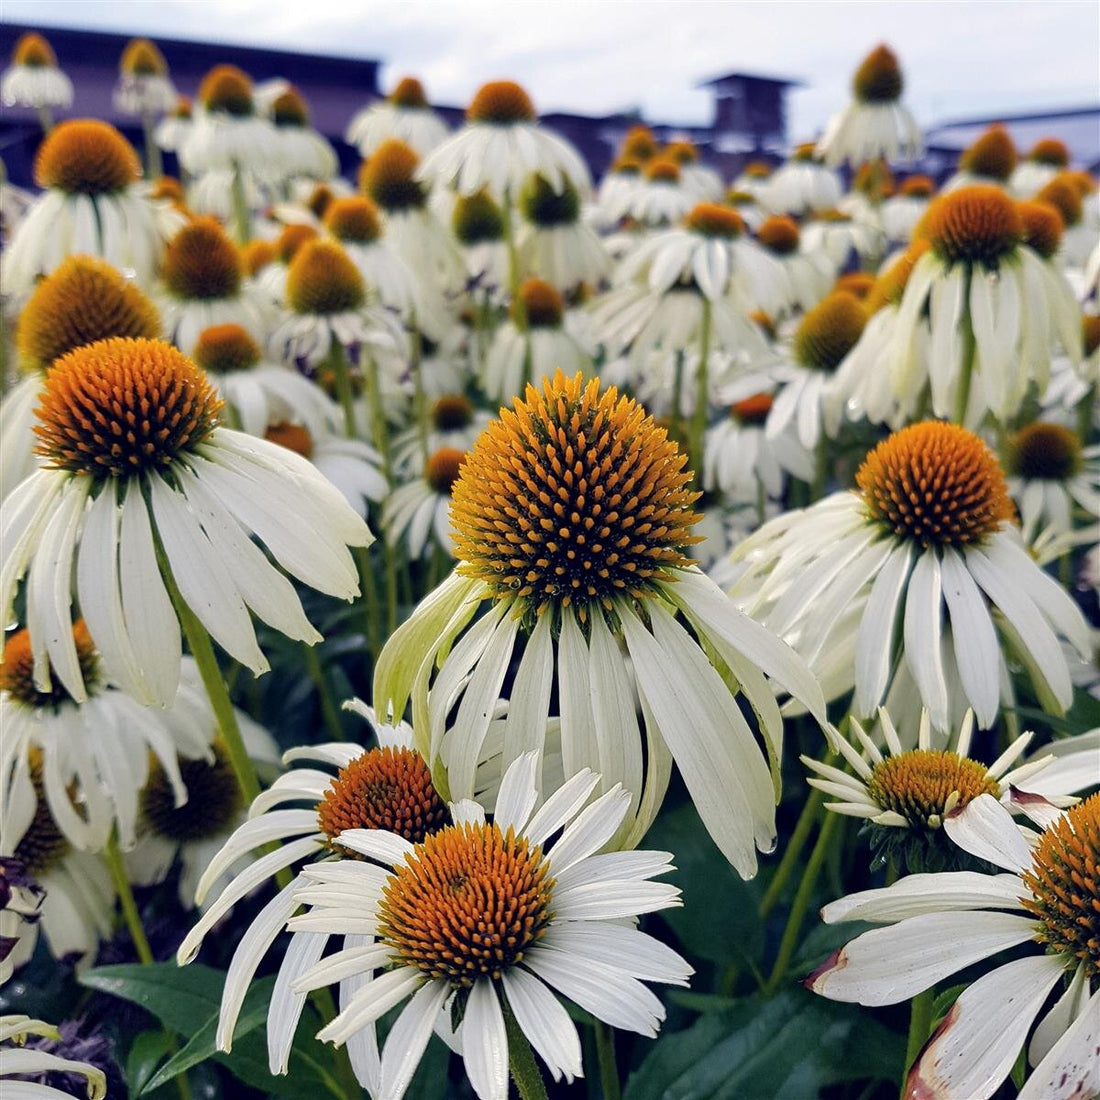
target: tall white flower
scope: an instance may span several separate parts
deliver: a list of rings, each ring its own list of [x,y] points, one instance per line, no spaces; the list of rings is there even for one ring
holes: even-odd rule
[[[364,158],[369,158],[385,140],[395,138],[407,144],[422,158],[447,138],[449,130],[445,122],[429,105],[420,80],[407,76],[401,79],[386,99],[369,105],[354,115],[346,130],[346,141],[357,148]]]
[[[40,33],[29,32],[20,36],[14,47],[10,66],[0,77],[0,98],[7,107],[15,106],[35,108],[70,107],[73,99],[73,86],[70,78],[59,67],[54,49]]]
[[[178,103],[178,93],[170,78],[167,64],[162,53],[153,42],[146,38],[135,38],[128,43],[121,56],[119,64],[119,77],[113,95],[116,108],[127,114],[144,117],[168,114]]]

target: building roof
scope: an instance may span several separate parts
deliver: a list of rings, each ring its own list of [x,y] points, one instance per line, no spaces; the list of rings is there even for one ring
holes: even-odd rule
[[[716,76],[700,82],[695,85],[696,88],[704,88],[734,81],[743,81],[777,85],[785,87],[806,87],[805,81],[797,78],[785,77],[740,71],[734,71],[722,75]]]

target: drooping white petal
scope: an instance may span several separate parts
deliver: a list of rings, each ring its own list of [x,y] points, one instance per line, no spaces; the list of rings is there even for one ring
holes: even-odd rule
[[[1030,867],[1032,861],[1029,847],[1012,817],[996,798],[984,793],[961,809],[948,815],[944,822],[944,829],[953,842],[971,854],[1015,874]]]
[[[508,1048],[503,1015],[498,997],[491,982],[486,979],[476,981],[470,992],[459,1034],[461,1040],[464,1064],[468,1078],[480,1100],[508,1100]]]
[[[508,1004],[525,1036],[545,1063],[556,1081],[564,1076],[569,1083],[583,1074],[581,1047],[576,1027],[565,1008],[544,983],[521,968],[515,967],[503,972],[502,981]]]

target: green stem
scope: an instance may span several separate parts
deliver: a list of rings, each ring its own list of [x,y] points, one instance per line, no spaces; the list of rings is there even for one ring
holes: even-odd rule
[[[154,182],[163,175],[163,169],[161,151],[155,140],[154,132],[155,124],[153,116],[148,112],[143,112],[142,116],[143,136],[146,159],[146,169],[149,181]]]
[[[339,402],[343,412],[345,433],[348,438],[355,438],[357,434],[355,411],[349,366],[343,345],[334,338],[325,365],[332,370]]]
[[[382,645],[381,628],[381,613],[369,548],[357,547],[354,551],[357,563],[364,600],[366,621],[366,634],[372,662],[376,661]]]
[[[678,350],[675,354],[675,358],[672,397],[672,407],[670,419],[670,433],[677,442],[683,439],[681,408],[683,383],[683,352]]]
[[[972,379],[976,346],[976,338],[968,309],[963,318],[963,354],[956,401],[954,421],[962,426],[965,421]],[[966,285],[966,300],[969,300],[969,278]]]
[[[175,581],[158,535],[154,530],[154,537],[158,562],[163,579],[199,671],[216,719],[217,725],[246,804],[250,805],[260,791],[256,772],[245,748],[234,708],[221,672],[209,633],[184,600]]]
[[[388,541],[384,541],[384,551],[386,570],[386,632],[387,636],[391,634],[396,630],[397,622],[398,598],[398,571],[395,548]]]
[[[546,1088],[528,1040],[516,1020],[506,1000],[502,998],[502,1008],[506,1031],[510,1072],[521,1100],[548,1100]]]
[[[689,459],[694,465],[696,486],[701,487],[702,480],[704,439],[708,419],[709,403],[708,371],[709,349],[712,321],[712,305],[710,299],[703,295],[700,332],[699,359],[696,381],[696,395],[691,424],[691,437],[689,449]]]
[[[911,1014],[906,1053],[901,1082],[900,1095],[901,1100],[905,1100],[907,1093],[907,1081],[910,1070],[928,1039],[931,1029],[934,1000],[934,987],[930,987],[915,996],[911,1003]]]
[[[820,499],[824,494],[826,479],[827,438],[823,432],[819,440],[815,453],[815,460],[814,479],[810,488],[810,504]]]
[[[791,909],[775,963],[765,987],[765,995],[770,996],[775,995],[786,976],[812,895],[833,835],[840,821],[839,815],[827,812],[822,827],[808,861]]]
[[[48,106],[44,105],[38,108],[38,113],[40,125],[44,136],[50,133],[54,125],[51,111]]]
[[[370,356],[365,364],[364,379],[371,419],[372,443],[382,458],[384,475],[392,487],[394,481],[391,462],[388,432],[382,403],[380,382],[377,361]]]
[[[767,917],[780,899],[794,869],[798,864],[807,840],[815,822],[819,818],[824,798],[823,793],[815,788],[811,792],[806,800],[780,863],[759,905],[758,914],[761,920]]]
[[[411,369],[414,386],[414,416],[417,428],[423,465],[426,469],[429,456],[428,440],[429,436],[429,425],[427,404],[422,375],[422,345],[421,334],[416,325],[415,314],[412,320],[411,347]]]
[[[1098,387],[1094,384],[1088,390],[1077,407],[1077,433],[1082,447],[1088,446],[1091,433],[1094,412],[1098,398]]]
[[[239,163],[234,162],[231,186],[232,207],[237,243],[242,246],[248,243],[251,237],[251,219],[245,195],[244,183]]]
[[[602,1021],[597,1019],[594,1024],[600,1085],[600,1094],[603,1100],[620,1100],[621,1089],[617,1065],[614,1038],[614,1029]]]
[[[307,670],[318,692],[324,722],[335,740],[342,741],[347,739],[342,726],[337,708],[333,699],[329,683],[320,659],[316,646],[303,643]]]

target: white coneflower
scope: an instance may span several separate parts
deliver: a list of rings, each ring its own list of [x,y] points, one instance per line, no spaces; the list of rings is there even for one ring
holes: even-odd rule
[[[637,186],[629,192],[623,215],[647,228],[666,228],[681,221],[697,203],[696,196],[683,185],[680,165],[674,160],[661,157],[648,162],[642,171],[642,176]]]
[[[951,726],[947,680],[957,680],[982,729],[992,726],[1000,707],[1002,659],[1018,657],[1046,708],[1062,714],[1072,701],[1072,683],[1058,637],[1066,637],[1084,657],[1089,651],[1088,630],[1081,613],[1069,595],[1028,556],[1011,524],[1012,508],[1002,471],[993,454],[977,436],[956,425],[927,421],[898,431],[870,452],[856,475],[858,491],[835,493],[802,512],[790,513],[767,525],[734,551],[751,566],[734,588],[734,597],[773,631],[789,639],[815,668],[834,650],[855,646],[847,687],[855,686],[854,714],[866,718],[881,703],[901,661],[907,666],[937,732]],[[952,645],[942,644],[949,624]]]
[[[417,426],[413,425],[395,437],[393,442],[392,457],[395,468],[402,473],[422,473],[424,450],[429,454],[445,448],[455,449],[461,452],[469,450],[491,419],[488,413],[475,407],[472,401],[462,393],[453,392],[441,395],[434,402],[429,412],[429,421],[426,439],[422,443]]]
[[[616,229],[627,215],[633,194],[641,182],[644,162],[634,157],[620,155],[610,166],[600,182],[592,213],[596,226],[602,231]]]
[[[16,348],[23,377],[6,393],[0,408],[0,501],[41,464],[35,453],[34,408],[40,394],[44,376],[55,361],[73,349],[112,336],[159,337],[162,329],[156,308],[143,293],[106,262],[90,256],[72,256],[40,282],[22,310],[16,332]]]
[[[385,213],[387,237],[414,272],[423,272],[426,280],[434,279],[446,292],[457,292],[464,288],[465,274],[462,259],[450,234],[428,204],[429,189],[419,178],[420,157],[411,146],[396,138],[389,138],[381,143],[363,164],[359,174],[360,189]]]
[[[259,179],[270,178],[279,171],[271,162],[276,140],[272,123],[256,114],[251,77],[233,65],[217,65],[204,76],[193,109],[192,126],[178,150],[181,163],[191,174],[198,175],[212,171],[232,172],[239,169]]]
[[[817,153],[830,167],[846,162],[855,165],[878,159],[893,160],[898,158],[913,159],[922,152],[923,144],[920,130],[909,111],[901,102],[904,81],[897,58],[887,46],[879,45],[865,58],[854,75],[852,83],[853,101],[829,122],[817,146]]]
[[[580,197],[576,189],[568,180],[563,180],[563,188],[557,193],[541,175],[535,175],[528,181],[519,197],[519,207],[525,222],[517,237],[520,267],[528,274],[546,280],[564,294],[582,284],[598,285],[610,271],[610,257],[598,236],[580,217]]]
[[[525,90],[513,81],[493,81],[480,87],[467,109],[465,125],[426,155],[418,170],[419,177],[467,196],[486,187],[497,200],[508,195],[515,202],[529,174],[540,173],[554,190],[561,190],[566,179],[586,194],[590,190],[591,182],[586,163],[571,144],[539,125],[533,104]]]
[[[555,288],[541,279],[532,278],[524,281],[519,290],[519,301],[513,305],[511,318],[499,326],[487,354],[482,381],[483,388],[490,399],[499,403],[506,403],[523,392],[527,383],[539,385],[559,371],[580,372],[587,378],[593,370],[591,358],[581,345],[563,328],[564,304],[561,296]]]
[[[1055,423],[1036,421],[1014,433],[1008,441],[1005,459],[1009,493],[1017,505],[1025,541],[1030,543],[1041,527],[1066,535],[1078,526],[1074,516],[1075,507],[1081,509],[1083,525],[1095,530],[1100,517],[1100,445],[1082,448],[1080,439],[1072,430]]]
[[[1062,274],[1027,242],[1027,224],[1018,206],[1000,189],[989,185],[962,188],[934,200],[918,233],[932,244],[916,264],[906,284],[896,324],[892,369],[897,389],[918,392],[928,385],[934,414],[972,424],[986,407],[1001,421],[1016,413],[1031,381],[1044,389],[1056,341],[1076,363],[1080,360],[1080,321],[1073,295]],[[930,344],[927,358],[914,353],[926,314]]]
[[[189,97],[180,95],[169,113],[158,123],[154,131],[154,138],[159,148],[164,151],[176,153],[183,147],[190,133],[193,124],[192,115],[192,104]]]
[[[911,175],[900,183],[894,194],[886,198],[879,207],[879,215],[882,227],[889,241],[904,244],[910,241],[914,231],[926,213],[935,189],[934,183],[930,177],[922,175]]]
[[[514,648],[522,635],[527,642],[511,691],[505,767],[524,749],[541,746],[549,712],[555,656],[566,775],[597,764],[607,785],[621,782],[638,801],[631,837],[636,844],[661,799],[662,778],[643,779],[643,729],[653,763],[668,750],[675,758],[704,821],[724,853],[745,876],[756,870],[755,846],[769,851],[774,842],[774,804],[767,763],[708,653],[731,670],[760,716],[769,750],[778,753],[781,722],[762,668],[821,714],[819,688],[790,650],[734,608],[684,554],[696,516],[683,454],[636,402],[598,384],[559,375],[539,392],[532,388],[484,432],[468,455],[452,491],[452,524],[458,568],[391,637],[378,661],[374,705],[399,716],[412,695],[416,729],[432,759],[437,756],[447,716],[457,705],[456,747],[446,770],[453,798],[472,795],[476,761]],[[676,618],[680,612],[707,646],[705,652]],[[637,718],[634,691],[641,699],[644,726]],[[483,604],[488,613],[469,626]]]
[[[678,888],[652,880],[671,868],[669,852],[596,853],[614,835],[628,811],[630,795],[617,786],[582,810],[600,778],[583,770],[537,812],[537,753],[524,753],[506,771],[491,823],[476,802],[452,804],[455,823],[415,843],[383,830],[349,830],[339,842],[383,865],[345,860],[308,867],[295,898],[310,907],[288,923],[297,940],[355,929],[357,943],[303,970],[282,996],[282,1011],[309,990],[353,978],[357,989],[318,1037],[342,1045],[368,1031],[373,1044],[374,1022],[396,1004],[405,1004],[366,1084],[376,1095],[401,1100],[440,1017],[453,1002],[464,1006],[455,1036],[468,1078],[479,1100],[508,1100],[510,1043],[505,1016],[539,1055],[556,1080],[583,1076],[579,1035],[559,997],[564,996],[613,1027],[655,1037],[666,1010],[644,981],[686,985],[693,969],[665,944],[631,926],[639,915],[679,904]],[[491,913],[483,905],[487,895],[499,899]]]
[[[1077,368],[1067,356],[1059,356],[1052,361],[1050,381],[1040,397],[1043,418],[1067,419],[1083,414],[1085,422],[1100,428],[1100,407],[1095,399],[1095,387],[1100,381],[1100,316],[1084,313],[1081,318],[1082,336],[1082,361]]]
[[[30,292],[38,278],[51,272],[70,254],[83,253],[100,256],[119,269],[132,274],[139,284],[147,288],[154,278],[166,241],[155,207],[139,185],[141,163],[131,145],[113,126],[97,120],[68,120],[55,127],[40,145],[35,162],[35,179],[44,189],[16,230],[3,259],[3,276],[6,295]]]
[[[277,165],[277,170],[284,180],[302,176],[309,181],[328,180],[339,173],[339,163],[335,150],[326,138],[310,126],[308,105],[299,90],[292,86],[286,86],[270,103],[270,116],[274,129],[272,153]]]
[[[476,290],[492,294],[508,287],[510,273],[510,254],[504,231],[504,218],[500,206],[483,190],[468,196],[457,196],[452,207],[451,230],[460,248],[468,282]]]
[[[395,138],[407,144],[421,157],[425,156],[444,141],[450,134],[446,124],[430,106],[421,83],[417,78],[407,76],[401,79],[386,99],[369,105],[353,117],[346,130],[346,142],[356,147],[364,158],[369,158],[386,139]]]
[[[1032,197],[1061,172],[1069,168],[1070,160],[1069,150],[1064,142],[1055,138],[1044,138],[1037,141],[1024,159],[1020,161],[1014,169],[1008,182],[1008,188],[1017,199],[1024,199]]]
[[[807,253],[819,252],[827,257],[834,265],[834,272],[838,272],[846,266],[853,256],[862,261],[881,254],[882,232],[874,223],[859,219],[840,209],[828,209],[814,212],[810,219],[802,228],[803,247]]]
[[[1019,1093],[1020,1100],[1100,1094],[1100,1062],[1095,1055],[1100,1036],[1100,991],[1089,992],[1100,965],[1100,936],[1093,884],[1100,855],[1100,794],[1067,810],[1039,835],[1022,830],[991,794],[983,794],[945,819],[944,827],[953,842],[970,855],[1009,873],[994,875],[968,870],[909,876],[884,889],[863,891],[827,905],[821,915],[827,923],[857,919],[885,925],[859,936],[837,951],[805,981],[810,989],[829,998],[875,1006],[904,1002],[958,971],[1025,944],[1028,953],[990,969],[961,994],[921,1052],[908,1077],[907,1095],[965,1096],[981,1100],[992,1096],[1012,1069],[1037,1019],[1026,1054],[1033,1071]],[[1052,1009],[1042,1012],[1054,989],[1059,992]]]
[[[119,62],[119,77],[113,95],[114,106],[123,113],[142,117],[168,115],[178,103],[179,95],[169,76],[168,67],[163,55],[153,42],[145,38],[138,38],[130,41],[124,49]]]
[[[837,403],[829,399],[829,392],[840,366],[859,341],[867,322],[867,311],[856,297],[844,291],[833,291],[803,316],[792,336],[785,378],[768,416],[766,431],[770,439],[777,439],[791,426],[795,427],[799,443],[808,451],[816,451],[823,435],[835,436],[840,424]]]
[[[768,178],[761,191],[766,207],[777,214],[800,216],[819,210],[836,208],[842,197],[841,181],[834,170],[825,166],[817,156],[814,143],[798,145],[787,161]]]
[[[683,186],[692,193],[697,201],[705,201],[716,202],[721,200],[724,190],[722,178],[715,170],[700,163],[700,154],[696,145],[690,140],[680,139],[669,142],[660,153],[662,157],[673,160],[680,165]]]
[[[84,1078],[88,1100],[107,1100],[107,1083],[103,1071],[92,1065],[70,1059],[39,1049],[22,1049],[28,1035],[60,1041],[61,1035],[57,1028],[41,1020],[36,1020],[24,1015],[0,1015],[0,1043],[3,1043],[0,1076],[14,1075],[16,1079],[8,1082],[9,1095],[14,1098],[18,1096],[65,1100],[73,1095],[69,1090],[62,1091],[40,1083],[27,1083],[27,1077],[50,1074],[62,1074]]]
[[[943,184],[943,191],[948,192],[962,187],[982,184],[1006,187],[1018,161],[1018,154],[1011,136],[1003,125],[995,124],[978,137],[959,157],[958,171]]]
[[[774,171],[773,166],[768,160],[749,160],[742,168],[731,184],[731,190],[751,194],[759,203],[764,204],[764,198]]]
[[[53,48],[41,34],[29,32],[20,36],[14,47],[10,65],[0,77],[0,96],[5,106],[42,109],[71,107],[73,99],[73,86],[71,80],[60,68]]]
[[[1062,264],[1077,268],[1085,268],[1095,247],[1100,228],[1100,207],[1097,203],[1096,186],[1087,173],[1060,172],[1033,196],[1037,201],[1049,203],[1058,210],[1064,225],[1064,236],[1057,260]]]
[[[822,252],[806,250],[801,245],[801,233],[798,223],[792,218],[785,216],[772,216],[763,221],[756,230],[757,241],[782,268],[786,282],[786,291],[782,298],[772,299],[770,311],[762,302],[760,307],[770,314],[781,314],[793,310],[806,311],[816,305],[828,292],[834,281],[835,269],[829,257]]]
[[[450,527],[451,491],[467,452],[446,446],[430,454],[422,475],[395,489],[387,498],[383,509],[382,524],[392,542],[405,542],[410,559],[429,557],[437,546],[450,558],[454,558]]]
[[[286,287],[289,265],[304,244],[320,237],[319,228],[305,222],[285,224],[273,241],[250,241],[243,252],[246,265],[250,256],[257,268],[252,274],[252,279],[258,293],[262,294],[266,302],[280,308],[286,306]]]
[[[174,348],[150,339],[111,339],[78,349],[55,363],[45,381],[36,428],[44,464],[5,501],[3,521],[4,556],[0,572],[0,615],[9,622],[18,582],[27,574],[27,617],[38,687],[49,691],[52,673],[77,701],[87,696],[69,625],[71,597],[69,575],[75,566],[81,612],[109,676],[137,698],[166,704],[176,695],[181,661],[180,625],[161,570],[170,574],[175,597],[229,653],[258,674],[269,668],[253,632],[252,613],[294,640],[318,641],[291,583],[250,538],[255,533],[282,567],[304,583],[340,598],[354,598],[359,580],[348,546],[369,545],[372,535],[339,493],[302,458],[272,444],[219,426],[220,403],[204,373]]]

